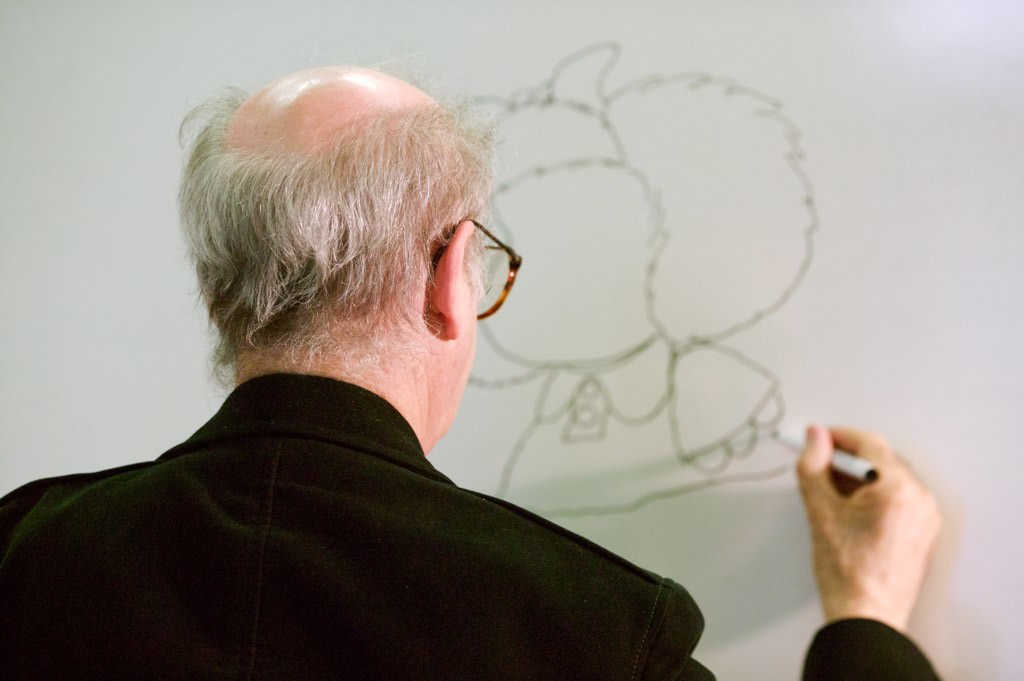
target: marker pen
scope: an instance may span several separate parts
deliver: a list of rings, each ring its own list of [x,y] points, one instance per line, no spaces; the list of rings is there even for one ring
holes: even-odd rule
[[[879,479],[879,473],[870,461],[840,450],[835,450],[830,465],[833,470],[843,475],[867,483]],[[804,451],[804,440],[788,433],[776,432],[775,437],[779,442],[798,452]]]

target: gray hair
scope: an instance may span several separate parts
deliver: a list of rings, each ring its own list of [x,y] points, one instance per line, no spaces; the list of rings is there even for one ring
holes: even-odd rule
[[[270,350],[304,362],[328,352],[341,358],[361,353],[364,358],[386,350],[383,346],[405,335],[422,316],[422,303],[413,293],[424,289],[433,273],[432,258],[454,224],[485,213],[492,182],[493,129],[460,104],[441,104],[381,113],[372,120],[339,131],[322,153],[312,155],[283,151],[242,151],[225,143],[230,121],[247,95],[232,88],[190,112],[182,125],[183,144],[189,129],[197,128],[183,170],[178,209],[203,299],[218,335],[214,367],[224,375],[237,369],[240,354]],[[476,238],[469,265],[478,269],[480,240]]]

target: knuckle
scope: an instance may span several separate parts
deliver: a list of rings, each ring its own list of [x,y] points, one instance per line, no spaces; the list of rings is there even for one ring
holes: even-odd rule
[[[891,452],[891,446],[889,440],[884,436],[879,433],[871,432],[866,434],[863,440],[864,444],[870,449],[878,451]]]

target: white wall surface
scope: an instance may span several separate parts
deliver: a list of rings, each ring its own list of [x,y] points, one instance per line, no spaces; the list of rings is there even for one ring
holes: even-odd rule
[[[1018,428],[1023,401],[1024,261],[1024,10],[1012,2],[803,2],[467,2],[175,2],[2,0],[0,12],[0,487],[5,491],[35,478],[152,459],[199,427],[224,396],[208,379],[206,325],[177,230],[174,201],[181,156],[176,129],[188,109],[225,84],[252,89],[279,75],[308,66],[410,55],[446,84],[488,99],[502,123],[501,176],[492,222],[527,258],[508,307],[483,327],[475,379],[451,434],[432,456],[435,465],[465,485],[521,501],[692,589],[709,623],[697,655],[722,678],[796,678],[805,644],[819,623],[802,514],[790,472],[792,456],[770,440],[772,429],[814,421],[854,423],[883,431],[938,493],[948,522],[912,631],[947,679],[1018,679],[1024,668],[1015,621],[1024,604]]]

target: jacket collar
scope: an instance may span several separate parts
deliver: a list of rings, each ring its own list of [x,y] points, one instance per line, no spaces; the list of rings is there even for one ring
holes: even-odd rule
[[[323,440],[378,456],[437,478],[447,480],[428,462],[413,428],[392,405],[379,396],[359,386],[320,376],[292,374],[271,374],[249,380],[235,388],[215,415],[187,441],[165,453],[159,460],[172,459],[224,439],[246,436],[290,436]]]

